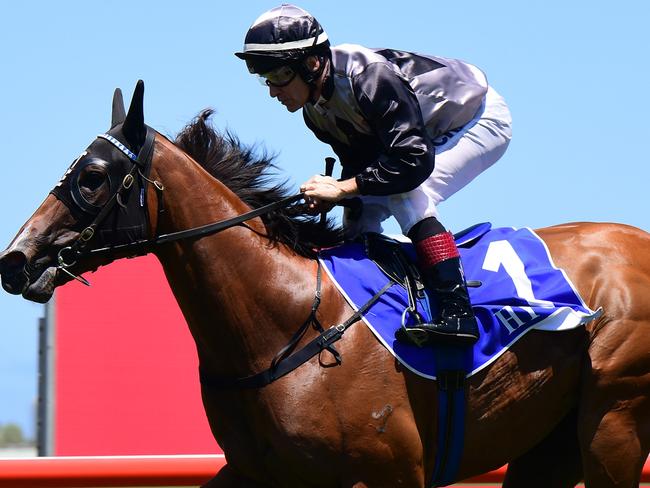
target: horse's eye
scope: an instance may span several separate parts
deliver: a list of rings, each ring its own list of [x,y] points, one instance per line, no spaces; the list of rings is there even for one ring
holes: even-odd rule
[[[102,172],[95,170],[90,170],[82,174],[79,180],[79,186],[90,191],[94,191],[98,189],[105,181],[105,176]]]

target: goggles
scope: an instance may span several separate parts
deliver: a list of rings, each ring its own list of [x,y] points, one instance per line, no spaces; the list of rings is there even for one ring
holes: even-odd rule
[[[296,77],[297,73],[295,69],[292,66],[286,65],[285,66],[281,66],[266,73],[260,74],[258,76],[261,84],[271,87],[283,87],[289,84]]]

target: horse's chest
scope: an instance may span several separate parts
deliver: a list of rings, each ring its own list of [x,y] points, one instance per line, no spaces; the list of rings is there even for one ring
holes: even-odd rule
[[[334,482],[331,471],[324,469],[323,460],[330,458],[333,451],[328,445],[326,432],[319,433],[313,428],[309,428],[302,424],[303,420],[297,419],[291,422],[290,417],[266,412],[268,414],[245,416],[230,420],[227,426],[223,428],[217,436],[217,441],[227,455],[229,463],[248,476],[271,486],[313,486],[313,478],[322,481],[324,486],[333,486]],[[312,478],[311,484],[306,482]]]

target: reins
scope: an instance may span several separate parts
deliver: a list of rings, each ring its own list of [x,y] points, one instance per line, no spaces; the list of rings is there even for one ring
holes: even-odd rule
[[[256,217],[270,213],[280,208],[284,208],[297,201],[303,198],[303,193],[296,194],[266,205],[232,218],[189,229],[161,235],[150,239],[142,240],[129,243],[90,250],[87,254],[95,256],[109,253],[110,252],[124,252],[133,250],[135,255],[145,255],[158,245],[164,244],[190,238],[198,238],[217,233],[241,224]]]
[[[95,235],[97,229],[120,201],[123,194],[131,189],[135,178],[139,174],[145,181],[153,183],[159,194],[164,190],[164,186],[156,181],[152,181],[142,175],[140,169],[146,167],[150,164],[153,152],[153,144],[155,137],[155,131],[147,126],[147,133],[144,145],[137,155],[132,152],[118,140],[108,134],[101,134],[97,136],[109,142],[126,155],[133,164],[130,171],[124,178],[121,185],[102,208],[91,224],[84,228],[72,245],[61,249],[58,254],[58,268],[69,275],[85,284],[89,285],[87,280],[70,272],[67,268],[74,266],[82,256],[99,256],[115,253],[124,254],[133,257],[143,255],[152,251],[156,246],[185,239],[198,238],[217,233],[239,225],[249,220],[272,212],[278,209],[287,207],[304,197],[304,193],[295,194],[226,220],[216,222],[193,228],[157,236],[153,238],[137,240],[129,243],[112,245],[94,249],[87,249],[88,243]]]
[[[121,203],[122,195],[131,190],[136,177],[140,176],[145,182],[153,184],[158,192],[159,205],[158,212],[162,210],[162,197],[163,185],[146,177],[142,171],[149,167],[152,158],[155,131],[147,126],[145,141],[137,156],[113,136],[101,133],[98,137],[108,141],[132,162],[132,166],[117,190],[99,212],[90,225],[83,229],[76,240],[71,245],[61,249],[58,254],[58,269],[89,286],[91,284],[84,278],[73,274],[67,268],[74,266],[82,256],[99,256],[111,253],[118,253],[129,256],[135,256],[147,254],[156,246],[185,239],[198,238],[217,233],[242,224],[249,220],[289,206],[304,197],[304,193],[295,194],[255,209],[235,217],[193,228],[161,235],[149,239],[145,239],[93,249],[87,249],[89,242],[95,236],[97,228],[104,222],[116,205],[125,206]],[[327,349],[334,357],[336,366],[342,364],[341,356],[333,344],[341,339],[347,329],[362,318],[363,314],[395,283],[391,280],[368,301],[343,323],[324,329],[316,316],[321,301],[322,263],[317,259],[316,291],[309,316],[292,336],[288,343],[274,357],[269,368],[261,372],[241,378],[221,378],[212,376],[202,369],[199,370],[201,385],[214,390],[237,390],[263,387],[290,373],[316,355]],[[295,353],[297,346],[312,325],[320,334]],[[140,197],[143,206],[144,192]]]

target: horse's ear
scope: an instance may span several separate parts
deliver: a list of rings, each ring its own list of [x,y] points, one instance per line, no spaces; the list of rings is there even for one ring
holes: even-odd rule
[[[146,135],[146,127],[144,123],[143,103],[144,91],[144,82],[140,79],[136,85],[128,113],[123,124],[122,129],[124,135],[133,148],[137,149],[143,145]]]
[[[111,128],[113,128],[117,125],[125,121],[126,115],[123,99],[122,92],[120,88],[116,88],[114,93],[112,105],[112,117]]]

